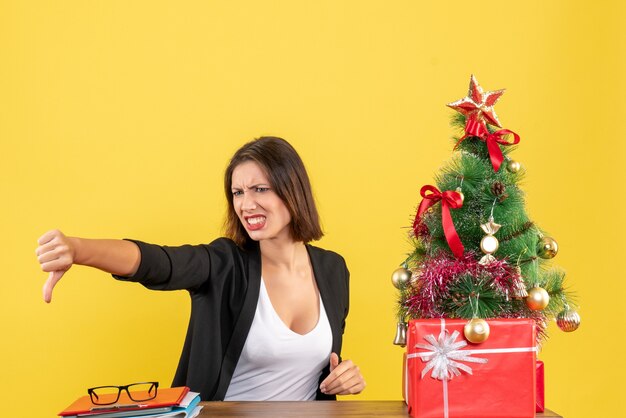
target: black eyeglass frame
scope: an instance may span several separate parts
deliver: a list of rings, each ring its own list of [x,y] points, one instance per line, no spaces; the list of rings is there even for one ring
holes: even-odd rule
[[[125,390],[129,397],[132,401],[137,402],[147,401],[156,398],[158,390],[159,383],[155,381],[151,382],[142,382],[132,383],[127,385],[121,386],[110,385],[88,388],[87,390],[91,400],[94,405],[110,405],[115,404],[119,400],[121,393]],[[99,401],[99,398],[95,391],[102,388],[118,389],[117,396],[114,401],[104,403]],[[154,390],[154,395],[147,397],[143,397],[140,399],[135,399],[131,393],[129,389],[136,385],[147,385],[151,385],[147,391],[149,395],[152,390]]]

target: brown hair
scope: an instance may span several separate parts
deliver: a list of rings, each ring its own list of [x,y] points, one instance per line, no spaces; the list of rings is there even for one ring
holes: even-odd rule
[[[306,243],[320,239],[323,235],[307,172],[301,159],[294,148],[283,138],[264,136],[247,143],[237,150],[225,171],[224,184],[228,207],[224,228],[226,236],[231,239],[241,247],[245,247],[253,242],[240,221],[233,205],[232,188],[232,175],[234,170],[239,164],[249,161],[255,161],[267,175],[272,189],[285,204],[291,216],[290,230],[292,239]]]

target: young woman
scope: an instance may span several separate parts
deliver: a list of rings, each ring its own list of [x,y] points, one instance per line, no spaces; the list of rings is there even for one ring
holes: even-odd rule
[[[38,240],[39,246],[36,251],[42,270],[50,273],[43,289],[45,302],[50,302],[53,288],[73,264],[91,266],[110,273],[119,280],[138,282],[150,289],[159,290],[187,289],[191,295],[192,312],[183,350],[172,386],[185,385],[200,393],[203,400],[296,400],[335,399],[337,394],[354,394],[362,391],[366,385],[358,367],[349,360],[341,362],[339,358],[349,302],[349,273],[342,256],[310,245],[309,241],[321,239],[322,233],[307,174],[300,158],[292,146],[280,137],[262,137],[246,144],[236,152],[226,170],[224,180],[228,206],[225,236],[206,245],[160,246],[133,240],[95,240],[66,236],[58,230],[49,231]]]

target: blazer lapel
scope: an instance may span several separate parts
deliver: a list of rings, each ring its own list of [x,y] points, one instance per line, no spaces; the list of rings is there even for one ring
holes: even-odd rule
[[[246,291],[242,308],[238,318],[235,323],[231,340],[228,345],[224,358],[220,375],[219,384],[214,399],[224,399],[237,363],[242,351],[254,318],[259,296],[261,279],[261,259],[259,246],[257,245],[247,251],[248,255],[247,260],[247,274],[248,278]],[[226,381],[225,376],[231,377]]]
[[[341,327],[342,319],[337,307],[341,305],[337,299],[339,295],[334,294],[330,281],[333,279],[333,268],[328,263],[324,263],[320,254],[320,250],[307,244],[307,248],[311,262],[313,272],[325,309],[332,330],[333,338],[333,342],[332,346],[335,353],[339,350],[341,343]]]

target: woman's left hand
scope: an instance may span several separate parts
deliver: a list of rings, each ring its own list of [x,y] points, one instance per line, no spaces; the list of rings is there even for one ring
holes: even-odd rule
[[[328,395],[339,395],[358,394],[365,388],[366,384],[360,372],[359,367],[354,364],[351,360],[346,360],[340,363],[337,353],[331,353],[330,362],[330,373],[320,385],[321,392]]]

